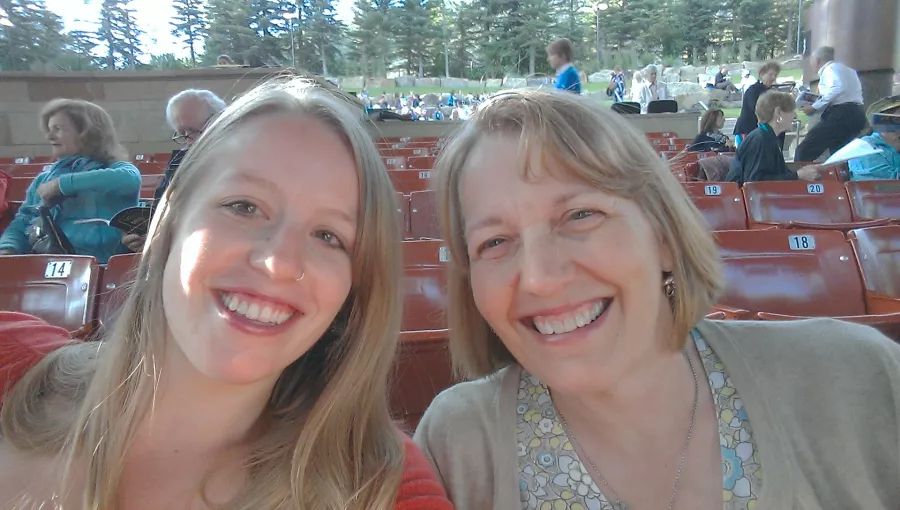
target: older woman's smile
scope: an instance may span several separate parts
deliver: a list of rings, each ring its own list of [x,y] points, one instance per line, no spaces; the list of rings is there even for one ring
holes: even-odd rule
[[[543,335],[558,335],[568,333],[593,324],[608,308],[613,298],[603,298],[571,307],[559,307],[555,309],[542,311],[531,316],[523,319],[524,323]]]

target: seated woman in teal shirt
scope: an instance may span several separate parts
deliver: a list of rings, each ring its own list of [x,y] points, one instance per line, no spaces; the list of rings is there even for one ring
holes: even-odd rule
[[[900,178],[900,136],[900,132],[890,129],[886,126],[875,125],[873,133],[861,138],[882,152],[850,161],[849,165],[851,180],[877,180],[896,179]],[[870,116],[874,114],[896,114],[900,108],[900,96],[894,96],[877,102],[869,110]]]
[[[102,223],[84,223],[79,221],[100,218],[108,220],[121,210],[137,206],[141,182],[140,171],[127,161],[127,154],[118,142],[113,122],[108,113],[97,105],[83,100],[57,99],[46,104],[40,115],[41,127],[50,143],[53,156],[58,159],[51,168],[38,175],[27,189],[26,196],[14,219],[0,237],[0,255],[30,254],[38,252],[34,227],[40,206],[49,206],[54,220],[72,244],[76,254],[93,256],[101,263],[105,263],[110,256],[127,251],[121,243],[121,232]]]

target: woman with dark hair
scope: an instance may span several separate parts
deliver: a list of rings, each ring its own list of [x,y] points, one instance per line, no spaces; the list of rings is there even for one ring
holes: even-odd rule
[[[689,147],[689,150],[693,152],[730,152],[734,150],[727,136],[721,133],[721,129],[725,126],[725,115],[722,109],[710,109],[705,112],[701,118],[700,131]]]
[[[730,182],[735,182],[742,186],[744,182],[765,181],[794,180],[800,179],[816,180],[819,174],[816,166],[806,166],[795,172],[789,169],[785,161],[778,137],[789,129],[796,116],[794,99],[787,93],[772,91],[762,95],[755,108],[759,124],[757,129],[750,133],[738,148],[726,178]]]
[[[770,90],[774,85],[781,70],[781,66],[776,62],[766,62],[759,70],[759,81],[748,87],[743,96],[741,112],[736,122],[733,134],[736,136],[736,144],[739,147],[745,137],[750,133],[757,128],[756,105],[761,95]],[[783,136],[780,141],[783,147]]]
[[[103,264],[111,255],[128,252],[121,242],[121,231],[102,223],[81,221],[98,218],[109,219],[122,210],[137,205],[141,182],[140,171],[127,160],[127,154],[118,141],[113,121],[103,108],[88,101],[68,99],[55,99],[46,104],[40,114],[40,126],[51,145],[52,154],[57,160],[50,169],[37,176],[27,190],[25,200],[13,220],[0,239],[0,255],[47,253],[39,223],[39,206],[50,206],[51,216],[74,247],[76,254],[95,256]]]

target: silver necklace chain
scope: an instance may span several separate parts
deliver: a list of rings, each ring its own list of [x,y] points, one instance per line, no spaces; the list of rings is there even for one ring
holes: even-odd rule
[[[699,380],[692,360],[686,349],[684,353],[692,373],[694,384],[693,407],[689,426],[682,450],[678,467],[672,489],[668,510],[673,510],[676,499],[678,488],[695,423],[699,399]],[[598,478],[601,485],[608,489],[615,503],[610,503],[614,510],[628,510],[628,504],[620,498],[603,476],[594,462],[587,454],[581,446],[562,414],[557,411],[560,421],[567,435],[574,447],[588,463]]]

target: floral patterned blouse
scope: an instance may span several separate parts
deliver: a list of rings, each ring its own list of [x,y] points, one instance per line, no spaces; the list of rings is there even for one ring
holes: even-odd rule
[[[613,510],[611,506],[589,473],[588,469],[579,459],[560,422],[546,385],[522,369],[517,400],[517,453],[519,469],[521,505],[525,510]],[[761,467],[749,420],[738,394],[719,359],[695,329],[692,336],[702,360],[719,418],[719,432],[722,456],[724,510],[754,510],[762,481]]]

